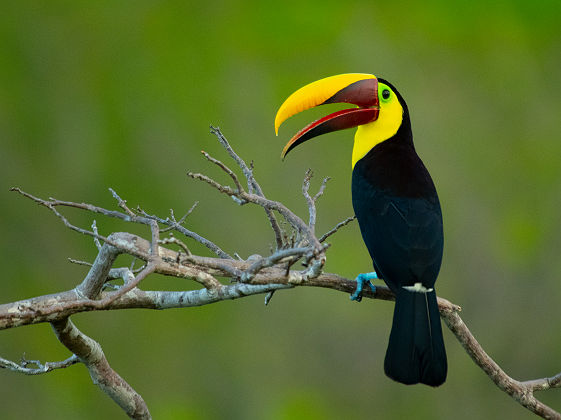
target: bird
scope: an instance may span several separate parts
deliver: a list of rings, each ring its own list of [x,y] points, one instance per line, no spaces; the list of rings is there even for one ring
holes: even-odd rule
[[[443,231],[442,212],[435,185],[427,169],[415,150],[408,106],[394,85],[386,80],[367,73],[349,73],[327,77],[308,84],[292,93],[279,108],[275,118],[275,131],[277,135],[280,125],[293,115],[323,104],[346,103],[354,106],[333,113],[309,124],[290,139],[282,151],[282,158],[299,145],[315,137],[335,131],[357,127],[352,154],[352,203],[362,237],[372,259],[374,271],[359,274],[356,278],[357,286],[350,299],[360,302],[365,285],[376,291],[371,280],[381,278],[395,295],[393,320],[384,362],[384,371],[389,378],[407,385],[420,383],[435,387],[444,383],[447,375],[447,360],[434,285],[440,270],[443,253]]]

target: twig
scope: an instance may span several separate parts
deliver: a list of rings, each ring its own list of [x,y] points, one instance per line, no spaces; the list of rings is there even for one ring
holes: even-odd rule
[[[255,179],[253,175],[253,162],[251,163],[251,167],[249,167],[242,158],[238,156],[218,127],[213,127],[211,124],[210,128],[210,132],[216,136],[218,140],[228,153],[238,165],[241,169],[248,182],[248,189],[251,194],[254,193],[259,196],[265,198],[265,196],[259,184]],[[282,248],[283,246],[281,230],[274,214],[271,209],[265,208],[264,209],[274,233],[277,246],[277,248]]]
[[[264,208],[277,211],[296,229],[304,234],[311,245],[317,249],[321,249],[321,245],[308,225],[280,202],[270,200],[258,195],[249,193],[242,190],[239,193],[230,187],[221,184],[209,177],[199,173],[194,173],[188,172],[187,175],[192,178],[205,182],[219,191],[229,196],[234,196],[240,199],[240,200],[250,202],[259,205]]]
[[[201,152],[205,158],[219,167],[227,174],[230,176],[236,186],[238,192],[242,192],[242,188],[237,176],[233,171],[220,161],[214,158],[204,151],[201,151]]]
[[[92,263],[87,262],[85,261],[77,260],[72,258],[68,258],[68,261],[74,264],[86,266],[92,266]]]
[[[311,169],[308,169],[305,174],[302,186],[302,192],[306,200],[308,206],[309,214],[309,222],[308,224],[311,230],[315,232],[316,212],[315,202],[309,193],[310,183],[313,173]]]
[[[116,211],[104,209],[104,208],[85,203],[80,203],[58,200],[51,197],[48,201],[34,196],[33,195],[23,191],[18,187],[12,187],[10,190],[18,193],[25,197],[30,199],[41,205],[48,207],[55,207],[59,206],[76,208],[104,215],[108,217],[117,218],[127,222],[134,222],[148,224],[149,221],[137,216],[132,217],[129,215]],[[100,236],[97,238],[103,240],[103,237]],[[91,235],[91,232],[87,233]],[[77,229],[71,228],[75,230]]]
[[[331,178],[329,177],[325,177],[323,180],[321,185],[318,191],[314,197],[313,196],[313,201],[316,202],[324,193],[327,183]]]
[[[547,390],[553,388],[561,388],[561,372],[549,378],[544,378],[536,380],[532,380],[523,382],[521,384],[527,387],[533,391],[540,391]]]
[[[305,174],[302,187],[302,192],[306,200],[308,206],[309,216],[309,222],[308,224],[311,230],[315,232],[316,216],[317,212],[316,207],[316,201],[323,195],[327,183],[330,179],[330,177],[324,178],[320,187],[317,193],[313,197],[309,194],[310,182],[314,172],[310,169],[308,169]]]
[[[208,249],[221,258],[233,259],[232,257],[213,242],[196,233],[189,230],[182,226],[181,225],[181,219],[177,222],[168,218],[164,219],[157,216],[148,214],[143,210],[137,207],[137,209],[142,216],[152,220],[154,220],[161,224],[169,226],[170,228],[179,232],[187,237],[191,238],[205,246]],[[171,230],[169,229],[165,229],[165,231]]]
[[[142,280],[155,271],[155,263],[149,262],[145,268],[131,281],[127,283],[117,291],[99,301],[92,301],[87,305],[93,308],[97,308],[101,309],[107,307],[114,301],[136,287]]]
[[[173,209],[170,209],[170,219],[173,224],[168,227],[169,228],[161,229],[161,233],[171,230],[176,229],[176,226],[180,226],[184,223],[186,219],[193,211],[198,204],[200,202],[196,201],[188,211],[181,217],[179,221],[176,221]]]
[[[273,266],[282,260],[289,257],[295,257],[300,258],[313,252],[313,248],[309,247],[304,247],[302,248],[294,248],[279,250],[268,257],[258,259],[246,270],[242,273],[240,281],[245,282],[250,282],[254,278],[256,274],[264,268]]]
[[[264,305],[267,306],[270,302],[274,294],[275,290],[271,290],[273,291],[268,292],[265,297],[264,301]]]
[[[99,235],[97,227],[96,220],[94,219],[91,226],[92,230],[92,231],[94,234],[93,238],[94,242],[95,245],[99,252],[100,251],[102,246],[99,239]]]
[[[126,200],[123,200],[112,188],[108,188],[114,198],[118,201],[118,204],[129,216],[134,217],[136,216],[134,212],[126,205]]]
[[[191,256],[192,254],[187,245],[178,239],[173,236],[173,234],[170,234],[170,236],[159,241],[160,244],[167,244],[172,243],[177,245],[184,250],[184,251],[187,256]]]
[[[352,221],[356,219],[356,216],[351,216],[353,217],[348,217],[348,218],[339,223],[333,228],[320,237],[319,240],[320,243],[324,242],[327,238],[337,232],[338,230],[346,225]]]
[[[134,218],[119,212],[107,210],[103,208],[89,204],[64,201],[55,199],[51,197],[47,200],[42,199],[25,192],[18,187],[13,187],[9,190],[16,192],[25,197],[30,199],[52,211],[63,223],[66,227],[79,233],[93,237],[98,249],[102,247],[99,241],[102,241],[113,246],[118,247],[118,245],[106,237],[97,233],[97,229],[95,223],[92,232],[78,227],[70,223],[67,218],[56,209],[56,206],[71,207],[102,214],[106,216],[120,219],[129,222],[134,222],[149,225],[153,222],[151,219],[135,216]]]
[[[0,357],[0,368],[3,368],[28,375],[35,375],[47,373],[57,369],[61,369],[66,368],[79,362],[79,358],[74,354],[64,361],[42,363],[38,360],[27,360],[24,356],[19,364],[9,360]],[[36,368],[27,367],[34,364]]]

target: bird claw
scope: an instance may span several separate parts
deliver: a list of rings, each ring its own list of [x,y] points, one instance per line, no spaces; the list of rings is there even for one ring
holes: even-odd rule
[[[379,278],[376,272],[371,272],[369,273],[362,273],[358,275],[356,279],[357,285],[355,292],[351,294],[350,299],[354,301],[360,302],[362,299],[362,293],[365,283],[369,286],[372,292],[376,293],[376,288],[371,282],[371,280]]]

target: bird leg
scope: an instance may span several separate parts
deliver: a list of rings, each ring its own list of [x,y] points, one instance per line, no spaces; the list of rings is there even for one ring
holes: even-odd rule
[[[355,291],[350,297],[350,299],[359,302],[362,300],[362,291],[365,284],[367,284],[373,292],[376,292],[376,287],[370,281],[379,278],[375,271],[369,273],[363,273],[359,274],[356,278],[357,286]]]

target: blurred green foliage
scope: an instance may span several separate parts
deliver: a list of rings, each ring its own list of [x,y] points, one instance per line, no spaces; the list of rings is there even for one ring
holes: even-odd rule
[[[49,212],[7,191],[14,184],[37,195],[116,207],[106,188],[112,187],[132,204],[164,216],[172,206],[179,214],[200,199],[200,205],[188,221],[189,227],[241,256],[267,252],[273,237],[261,210],[237,205],[185,176],[187,169],[221,175],[200,157],[201,148],[228,162],[228,158],[208,131],[208,124],[218,124],[242,157],[255,162],[255,172],[266,193],[306,215],[299,187],[306,168],[314,168],[317,186],[324,175],[333,178],[319,204],[318,231],[323,232],[352,213],[350,198],[351,131],[336,133],[308,144],[281,163],[277,156],[291,134],[325,110],[295,116],[275,139],[272,122],[277,108],[294,89],[319,78],[343,72],[371,72],[395,83],[409,103],[417,148],[436,181],[444,211],[446,243],[444,262],[438,284],[438,293],[463,306],[463,317],[486,350],[514,377],[526,380],[559,372],[561,276],[561,125],[561,4],[558,0],[528,1],[320,2],[204,1],[3,1],[0,5],[0,253],[2,302],[70,289],[84,276],[84,268],[69,264],[65,258],[94,259],[93,241],[69,231]],[[381,302],[352,303],[339,292],[303,289],[278,293],[266,309],[261,296],[194,309],[80,314],[73,320],[85,332],[101,342],[114,368],[144,396],[155,419],[194,419],[525,418],[528,413],[493,386],[446,330],[450,370],[448,382],[439,389],[396,385],[383,375],[382,363],[391,322],[392,304]],[[115,418],[122,415],[116,405],[95,388],[82,365],[35,378],[1,371],[1,418]],[[45,324],[1,332],[0,355],[16,360],[25,352],[28,359],[57,360],[69,356]],[[333,237],[326,269],[350,277],[368,270],[371,264],[355,223]],[[153,276],[144,283],[144,288],[181,289],[194,286],[188,281]],[[145,235],[143,229],[98,218],[101,233],[127,229]],[[90,214],[68,211],[71,221],[87,228],[93,220]],[[539,394],[545,402],[561,409],[559,391]]]

